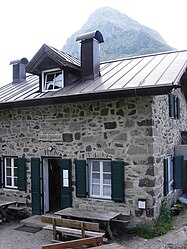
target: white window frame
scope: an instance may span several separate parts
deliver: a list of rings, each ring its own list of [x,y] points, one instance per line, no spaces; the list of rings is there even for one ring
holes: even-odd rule
[[[43,92],[50,91],[55,91],[60,89],[64,87],[64,71],[58,68],[56,68],[54,69],[46,70],[42,71],[42,90]],[[53,81],[53,89],[46,89],[46,76],[50,74],[53,74],[58,73],[61,72],[62,74],[62,79],[61,86],[59,88],[55,89],[54,86],[55,81]]]
[[[173,166],[173,159],[171,155],[166,157],[165,156],[165,160],[168,162],[166,162],[167,166],[167,170],[168,174],[167,173],[168,177],[167,181],[168,183],[168,194],[172,192],[174,188],[173,187],[174,181]]]
[[[103,169],[103,163],[105,162],[109,162],[111,167],[111,160],[99,160],[96,159],[92,160],[88,160],[89,172],[89,196],[93,198],[112,199],[111,198],[111,193],[110,196],[106,195],[104,195],[103,186],[110,186],[112,192],[112,188],[111,177],[110,179],[110,184],[104,184],[103,179],[104,181],[104,174],[110,175],[111,176],[111,169],[110,172],[104,172]],[[95,161],[99,162],[100,170],[96,173],[100,174],[100,182],[98,184],[100,187],[99,195],[92,194],[93,190],[93,180],[92,182],[93,176],[93,162],[95,162]],[[94,184],[96,184],[95,182]]]
[[[17,168],[17,173],[18,171],[18,165],[15,165],[15,160],[17,160],[17,157],[4,157],[4,166],[5,182],[5,188],[11,188],[18,189],[18,174],[16,177],[15,172],[15,168]],[[10,176],[8,175],[7,174],[7,166],[10,170]],[[7,178],[10,178],[11,180],[11,184],[8,184]],[[7,165],[7,160],[9,159],[10,161],[10,165]],[[15,181],[16,179],[17,183],[16,185]]]

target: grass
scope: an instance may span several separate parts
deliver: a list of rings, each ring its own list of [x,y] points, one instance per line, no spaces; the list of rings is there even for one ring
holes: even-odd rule
[[[146,239],[149,239],[154,238],[165,234],[171,229],[173,225],[173,221],[170,208],[165,200],[163,203],[162,203],[159,217],[157,218],[154,224],[155,225],[144,224],[146,223],[137,226],[131,229],[130,228],[130,233],[136,235],[137,235]]]

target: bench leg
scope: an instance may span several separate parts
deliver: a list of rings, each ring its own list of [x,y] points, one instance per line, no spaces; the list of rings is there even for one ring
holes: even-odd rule
[[[106,222],[106,230],[111,240],[115,239],[114,238],[113,234],[110,227],[110,223],[108,222]]]

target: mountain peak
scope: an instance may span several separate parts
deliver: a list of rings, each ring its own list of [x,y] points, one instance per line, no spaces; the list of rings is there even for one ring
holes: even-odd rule
[[[116,59],[123,57],[139,55],[168,51],[172,49],[164,40],[158,32],[138,23],[138,22],[124,14],[119,11],[109,7],[103,7],[94,11],[89,17],[87,21],[78,32],[74,33],[66,42],[62,50],[71,54],[79,58],[80,52],[80,44],[76,42],[76,37],[81,34],[95,30],[99,30],[103,35],[105,43],[101,45],[100,53],[101,51],[101,60],[105,60]]]

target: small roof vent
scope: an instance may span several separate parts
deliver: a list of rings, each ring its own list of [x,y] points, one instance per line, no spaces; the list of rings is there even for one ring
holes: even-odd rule
[[[28,59],[24,57],[22,59],[14,60],[10,62],[10,65],[13,65],[13,83],[18,83],[23,82],[26,78],[26,73],[25,69],[27,62],[28,64]]]
[[[103,36],[102,35],[100,31],[96,30],[95,31],[89,32],[81,35],[77,37],[76,41],[80,41],[81,43],[81,73],[83,80],[92,80],[99,76],[100,74],[100,59],[99,44],[103,42],[104,42]]]
[[[94,31],[92,31],[81,35],[76,38],[76,41],[82,41],[95,38],[99,43],[105,42],[104,41],[103,37],[100,31],[96,30]]]

